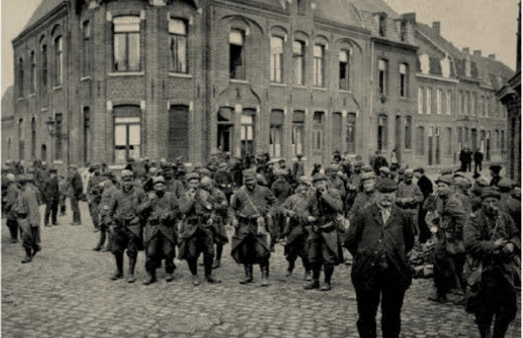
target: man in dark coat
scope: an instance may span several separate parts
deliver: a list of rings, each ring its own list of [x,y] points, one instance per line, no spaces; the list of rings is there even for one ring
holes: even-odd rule
[[[176,238],[175,221],[178,215],[179,209],[178,201],[173,193],[166,191],[165,179],[161,176],[157,176],[153,178],[154,192],[149,192],[144,202],[139,208],[142,213],[142,217],[146,219],[146,225],[144,231],[144,244],[146,256],[145,268],[148,276],[144,283],[146,285],[150,285],[156,281],[156,270],[162,258],[165,258],[166,281],[169,282],[173,280]]]
[[[276,177],[276,181],[272,184],[271,189],[272,192],[278,201],[278,205],[282,205],[288,197],[290,197],[292,193],[292,188],[290,184],[287,180],[287,172],[284,170],[276,169],[274,173]],[[270,230],[271,234],[270,246],[271,252],[274,252],[275,243],[279,240],[285,226],[286,216],[281,212],[279,211],[274,214],[273,228],[268,230]]]
[[[495,186],[497,187],[499,182],[501,181],[502,177],[500,176],[500,172],[502,168],[502,166],[498,164],[494,164],[489,167],[490,171],[490,174],[492,178],[490,184],[490,186]]]
[[[114,195],[118,189],[116,186],[117,182],[116,178],[112,172],[106,171],[103,175],[103,180],[99,184],[102,193],[98,211],[99,215],[100,236],[99,241],[97,245],[93,250],[107,252],[112,250],[111,246],[112,244],[112,235],[109,230],[112,220],[108,218],[107,212],[110,204]],[[104,245],[107,238],[107,244],[104,249]]]
[[[296,155],[297,159],[298,160],[294,162],[292,166],[292,174],[294,181],[296,184],[300,182],[300,178],[305,175],[304,166],[304,164],[302,160],[303,156],[302,154],[298,154]]]
[[[71,188],[70,193],[70,199],[71,207],[73,214],[73,221],[72,225],[81,225],[81,216],[78,202],[82,199],[83,193],[83,185],[82,178],[79,173],[76,166],[72,165],[69,167],[70,171],[70,184]]]
[[[100,173],[100,167],[94,163],[91,167],[93,174],[89,179],[87,186],[87,200],[89,208],[91,218],[95,229],[95,233],[99,231],[99,206],[102,196],[102,190],[100,184],[103,179],[102,175]]]
[[[41,250],[40,241],[40,218],[39,207],[35,192],[36,188],[31,184],[34,179],[30,174],[25,175],[21,174],[19,178],[20,188],[20,195],[14,208],[21,234],[21,238],[23,242],[23,246],[27,256],[21,261],[23,264],[30,263],[37,252]]]
[[[218,168],[214,176],[214,180],[217,188],[221,190],[225,194],[227,202],[229,203],[233,192],[233,185],[234,183],[233,178],[229,171],[228,164],[225,162],[223,162],[218,165]]]
[[[424,203],[430,194],[431,195],[433,193],[434,189],[432,181],[424,174],[424,168],[420,167],[414,169],[414,174],[417,180],[417,184],[421,191],[423,195],[423,202],[420,204],[418,220],[419,232],[420,230],[419,239],[420,243],[425,243],[431,236],[430,230],[425,220],[427,212],[425,208],[423,208]]]
[[[398,338],[401,330],[401,310],[405,293],[411,283],[411,272],[407,254],[413,247],[415,239],[414,230],[411,217],[398,208],[394,203],[398,184],[389,179],[383,179],[378,183],[377,188],[376,202],[359,212],[351,224],[345,243],[346,247],[354,257],[354,263],[351,274],[356,293],[359,317],[357,323],[359,334],[361,338],[373,338],[377,336],[375,319],[381,297],[382,321],[382,333],[384,338]]]
[[[461,164],[460,169],[460,171],[466,172],[467,166],[467,150],[465,146],[460,152],[459,155],[459,160]]]
[[[484,155],[479,149],[474,152],[474,161],[475,165],[474,168],[474,172],[479,173],[482,171],[482,163]]]
[[[244,284],[248,284],[253,282],[253,264],[259,264],[262,274],[262,286],[268,286],[270,248],[267,239],[267,219],[272,217],[272,209],[276,206],[277,201],[272,192],[267,188],[258,185],[255,171],[251,170],[247,170],[243,172],[245,185],[234,194],[231,200],[231,207],[235,214],[232,222],[235,229],[235,234],[232,239],[231,255],[238,264],[244,264],[245,278],[239,283]]]
[[[380,174],[380,168],[384,167],[388,167],[388,163],[385,157],[381,155],[381,151],[379,150],[374,154],[376,154],[371,164],[376,175],[379,176]]]
[[[128,283],[135,283],[134,271],[137,259],[138,253],[143,247],[141,214],[139,206],[144,202],[145,194],[141,189],[137,189],[134,184],[134,176],[131,170],[123,170],[121,174],[122,182],[122,187],[114,193],[106,211],[107,216],[112,222],[110,227],[113,239],[112,244],[112,252],[115,257],[117,269],[111,278],[113,280],[117,280],[123,278],[123,257],[125,250],[129,259],[129,268],[127,278]]]
[[[6,217],[6,224],[9,230],[11,237],[11,243],[18,243],[18,230],[17,215],[14,207],[17,203],[20,192],[17,184],[15,180],[15,175],[9,172],[6,176],[7,186],[5,190],[6,194],[3,201],[4,203],[4,209],[3,211]]]
[[[60,196],[59,185],[56,168],[50,168],[49,173],[49,177],[43,182],[42,187],[42,192],[44,200],[46,204],[45,212],[44,217],[44,224],[47,228],[49,225],[49,216],[51,215],[52,224],[57,226],[57,216]]]
[[[316,174],[313,179],[315,190],[309,199],[307,206],[302,212],[301,218],[303,223],[309,228],[308,249],[308,256],[311,266],[313,275],[312,280],[309,284],[305,285],[305,290],[320,289],[320,278],[321,268],[323,267],[325,278],[324,284],[321,288],[322,291],[331,291],[331,279],[334,272],[335,266],[343,262],[343,254],[341,238],[341,232],[344,231],[338,221],[338,216],[343,212],[343,203],[339,191],[331,187],[326,176],[322,174]]]
[[[358,193],[352,206],[347,214],[347,217],[351,223],[359,212],[371,204],[375,203],[375,199],[376,195],[375,190],[376,178],[374,172],[370,171],[362,174],[361,177],[361,184],[364,190]]]
[[[482,207],[464,228],[465,248],[473,260],[482,263],[482,268],[478,271],[480,275],[475,281],[471,276],[468,281],[472,291],[467,303],[467,312],[475,314],[477,324],[482,338],[504,338],[510,323],[515,319],[517,310],[517,292],[515,288],[515,277],[514,256],[520,254],[520,239],[516,228],[510,216],[501,209],[500,202],[501,195],[494,188],[485,188],[482,193]],[[493,333],[491,328],[494,320]]]

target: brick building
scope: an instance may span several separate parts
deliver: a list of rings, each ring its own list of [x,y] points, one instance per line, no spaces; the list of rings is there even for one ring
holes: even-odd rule
[[[15,137],[15,129],[13,109],[13,88],[11,85],[5,92],[2,98],[1,124],[2,128],[1,139],[2,144],[1,153],[2,157],[1,159],[3,164],[8,160],[14,159],[15,157],[13,146],[13,144]]]
[[[501,161],[505,159],[507,151],[506,133],[507,129],[507,111],[495,98],[496,91],[503,86],[514,73],[510,68],[495,59],[495,54],[484,58],[481,51],[475,50],[472,55],[469,48],[458,49],[441,35],[441,22],[434,22],[431,27],[422,23],[415,23],[415,36],[419,59],[416,77],[418,102],[416,121],[414,128],[415,137],[414,164],[432,167],[448,167],[459,163],[459,153],[465,146],[474,151],[478,149],[483,152],[485,161]]]

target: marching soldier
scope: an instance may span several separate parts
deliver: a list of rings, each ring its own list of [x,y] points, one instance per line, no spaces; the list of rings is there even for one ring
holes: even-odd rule
[[[203,177],[201,180],[201,189],[205,191],[209,194],[209,201],[212,205],[213,211],[211,215],[213,222],[210,228],[212,230],[213,240],[216,245],[216,252],[212,268],[215,269],[220,267],[223,250],[223,247],[228,241],[225,225],[228,221],[229,217],[228,212],[228,204],[224,193],[218,189],[214,188],[212,180],[208,177]]]
[[[174,193],[175,197],[179,200],[183,197],[185,188],[184,187],[183,183],[177,179],[174,178],[172,174],[172,170],[170,166],[165,166],[163,169],[163,174],[165,181],[166,187],[168,192],[170,192]]]
[[[111,251],[112,239],[112,234],[109,230],[109,227],[112,221],[108,216],[109,204],[110,204],[114,194],[118,191],[116,177],[110,172],[108,171],[103,174],[104,181],[100,182],[99,184],[101,191],[101,198],[98,211],[99,215],[100,237],[99,241],[97,245],[93,250],[106,252]],[[103,248],[107,237],[109,237],[107,240],[107,245]]]
[[[271,187],[271,191],[278,201],[278,205],[282,205],[288,197],[290,197],[292,193],[292,188],[290,184],[286,179],[287,173],[286,171],[277,168],[274,172],[276,179]],[[273,225],[272,229],[270,229],[271,233],[270,248],[273,253],[275,244],[279,239],[283,231],[285,224],[286,216],[280,212],[276,212],[274,216]]]
[[[186,259],[192,276],[192,282],[195,287],[200,284],[198,276],[198,266],[197,262],[201,253],[203,253],[204,267],[206,280],[210,283],[220,283],[221,281],[212,275],[212,269],[214,253],[213,234],[210,228],[213,223],[212,214],[213,210],[213,206],[208,192],[200,188],[200,177],[198,173],[194,172],[187,175],[188,187],[180,204],[180,210],[185,216],[182,228],[179,232],[179,255],[181,260]]]
[[[15,180],[15,175],[9,172],[6,176],[7,183],[6,194],[4,198],[5,205],[4,210],[6,217],[6,221],[11,237],[11,243],[18,243],[18,228],[17,215],[15,211],[15,207],[17,203],[20,192],[17,184]]]
[[[232,189],[234,183],[232,175],[228,172],[228,164],[225,162],[220,163],[216,172],[214,176],[215,183],[217,188],[219,189],[225,194],[228,204],[233,193],[233,187]]]
[[[175,227],[175,221],[178,215],[178,202],[174,194],[166,191],[165,179],[161,176],[157,176],[153,178],[154,192],[149,193],[144,203],[140,207],[143,217],[147,219],[144,231],[144,244],[146,256],[145,268],[148,276],[143,284],[148,285],[156,281],[156,269],[163,256],[165,257],[166,281],[169,282],[173,280],[176,238]]]
[[[26,174],[28,175],[21,175],[19,178],[20,187],[21,191],[14,210],[17,216],[17,220],[21,233],[21,237],[26,254],[26,257],[20,262],[25,263],[30,263],[37,252],[41,250],[40,241],[40,216],[38,203],[35,191],[31,186],[31,182],[33,179],[32,175]]]
[[[325,282],[321,289],[323,291],[331,291],[331,278],[334,272],[334,267],[343,261],[343,254],[339,229],[337,218],[339,213],[343,211],[343,203],[339,191],[329,186],[327,177],[322,174],[316,174],[313,179],[313,184],[316,190],[309,199],[306,209],[302,213],[302,220],[310,227],[309,231],[308,246],[308,257],[311,264],[313,274],[312,281],[304,287],[306,290],[315,289],[320,289],[320,283],[319,281],[321,268],[323,266],[325,277]]]
[[[258,186],[255,170],[247,170],[243,172],[245,185],[233,195],[231,202],[231,207],[235,212],[235,216],[233,220],[233,225],[236,229],[236,233],[232,240],[231,255],[238,264],[244,264],[245,278],[239,283],[244,284],[250,284],[253,280],[253,264],[259,264],[262,274],[262,286],[268,286],[270,248],[267,241],[266,228],[266,219],[272,217],[271,212],[277,201],[271,191],[265,187]]]
[[[288,262],[287,275],[289,277],[291,276],[295,266],[295,262],[298,257],[300,257],[305,271],[305,275],[304,279],[307,281],[312,281],[311,268],[308,257],[307,248],[308,230],[298,216],[307,206],[309,199],[309,185],[302,183],[296,188],[296,193],[285,200],[282,206],[283,212],[288,219],[282,236],[286,236],[285,247],[285,256]]]
[[[45,212],[44,217],[44,224],[47,228],[49,225],[49,217],[51,216],[52,225],[57,225],[57,217],[59,202],[60,195],[59,188],[59,184],[57,176],[57,172],[56,168],[50,168],[49,173],[50,171],[49,177],[46,178],[42,185],[42,192],[44,200],[46,204]]]
[[[143,246],[142,233],[142,229],[139,206],[144,202],[145,194],[142,190],[135,188],[133,180],[134,179],[132,171],[127,170],[123,170],[121,174],[122,182],[122,187],[114,193],[112,198],[106,210],[108,219],[113,221],[110,225],[113,238],[112,243],[112,252],[115,257],[117,270],[110,279],[117,280],[123,278],[123,257],[125,250],[129,259],[129,268],[127,278],[127,283],[134,283],[136,279],[134,273],[138,252]]]
[[[477,324],[482,338],[504,338],[509,325],[515,319],[517,310],[517,292],[515,288],[515,272],[513,260],[515,255],[520,252],[520,240],[516,226],[509,215],[502,210],[500,203],[501,194],[492,188],[485,188],[482,193],[482,208],[471,218],[471,222],[466,225],[464,231],[465,247],[472,259],[481,264],[482,268],[476,270],[480,278],[472,278],[472,274],[468,279],[472,291],[467,303],[466,311],[475,314]]]

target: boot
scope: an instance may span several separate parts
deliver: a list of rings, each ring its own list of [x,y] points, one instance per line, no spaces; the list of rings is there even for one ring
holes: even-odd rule
[[[23,264],[30,263],[32,260],[31,248],[24,248],[26,253],[26,257],[20,262]]]
[[[200,282],[198,276],[199,275],[192,275],[192,282],[193,286],[199,286]]]
[[[221,280],[215,277],[211,274],[210,275],[206,275],[206,279],[208,283],[221,283]]]
[[[134,271],[136,263],[136,258],[129,258],[129,268],[128,272],[127,281],[129,283],[134,283],[136,280],[134,275]]]
[[[333,274],[334,270],[334,266],[328,265],[327,265],[325,266],[324,267],[325,281],[323,286],[321,287],[321,291],[330,291],[331,289],[331,278]]]
[[[213,264],[212,267],[212,269],[216,269],[220,267],[221,261],[220,263],[220,259],[216,259]]]
[[[204,267],[206,280],[210,283],[221,283],[221,280],[217,279],[218,278],[213,277],[212,273],[213,261],[213,256],[209,255],[208,256],[204,256]]]
[[[98,252],[102,250],[102,246],[101,246],[98,244],[94,249],[93,247],[93,251],[97,251]]]
[[[117,254],[116,253],[115,258],[117,269],[113,275],[111,276],[111,280],[117,280],[123,278],[123,254]]]
[[[105,231],[102,231],[100,234],[100,238],[98,243],[96,247],[92,250],[97,251],[101,251],[104,245],[106,237],[106,235]]]
[[[253,280],[253,268],[252,264],[244,264],[245,278],[239,283],[243,285],[251,283]]]
[[[264,287],[269,286],[269,279],[268,281],[269,275],[269,264],[268,262],[260,266],[261,271],[262,275],[261,280],[262,280],[261,285],[262,286]]]
[[[316,268],[316,269],[313,270],[312,279],[313,280],[309,283],[305,285],[304,289],[306,290],[319,289],[320,285],[319,280],[320,274],[320,270]]]
[[[287,277],[291,277],[295,266],[295,262],[291,261],[289,261],[289,266],[288,264],[287,272],[285,276]]]
[[[156,277],[155,272],[150,272],[152,273],[148,273],[148,277],[147,278],[143,283],[145,285],[149,285],[155,282],[156,282]]]
[[[221,245],[217,245],[216,250],[216,256],[213,264],[212,269],[216,269],[220,267],[222,253],[223,251],[223,246]]]
[[[166,276],[166,282],[170,282],[174,280],[174,277],[172,273],[167,273]]]
[[[41,246],[35,243],[33,245],[33,250],[32,257],[34,257],[37,253],[37,252],[41,251]]]
[[[305,272],[304,279],[306,281],[310,281],[308,282],[312,281],[312,275],[310,270],[309,270]]]

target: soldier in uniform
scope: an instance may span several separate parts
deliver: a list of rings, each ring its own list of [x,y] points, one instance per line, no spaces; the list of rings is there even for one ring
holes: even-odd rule
[[[282,205],[288,197],[290,197],[292,193],[292,188],[290,184],[286,179],[287,173],[286,171],[280,169],[276,169],[274,173],[276,177],[276,181],[272,184],[271,189],[272,192],[278,201],[278,205]],[[271,233],[270,248],[273,253],[275,244],[279,240],[285,226],[286,216],[280,212],[276,212],[274,216],[273,225],[272,229],[270,229]]]
[[[173,175],[172,170],[170,166],[164,166],[163,169],[163,176],[165,180],[166,187],[168,192],[172,192],[178,200],[182,199],[184,194],[185,188],[182,182],[174,178]]]
[[[444,175],[439,177],[436,183],[438,187],[437,192],[437,199],[434,201],[435,196],[429,197],[425,203],[425,207],[430,206],[436,210],[427,209],[430,212],[434,212],[436,216],[433,221],[437,224],[436,242],[434,250],[434,281],[436,289],[436,296],[428,299],[438,302],[443,303],[447,301],[447,294],[453,286],[463,290],[462,277],[462,270],[464,262],[463,229],[469,221],[469,217],[461,202],[454,193],[452,187],[452,177],[449,175]]]
[[[34,189],[30,186],[33,179],[32,175],[28,174],[19,176],[20,190],[20,194],[14,209],[17,216],[17,220],[21,233],[21,237],[26,254],[26,257],[20,262],[25,263],[30,263],[37,252],[41,250],[40,241],[40,216],[38,203]]]
[[[347,215],[350,222],[361,210],[375,202],[375,188],[376,180],[374,172],[371,170],[361,175],[361,183],[363,186],[363,192],[359,192],[352,206]]]
[[[228,209],[228,205],[225,194],[221,191],[213,186],[212,180],[208,177],[203,177],[201,180],[201,189],[205,191],[210,195],[208,200],[212,205],[213,210],[211,215],[213,222],[210,228],[212,230],[213,240],[216,245],[216,251],[212,268],[215,269],[220,267],[223,250],[223,246],[228,243],[228,239],[225,226],[229,219]]]
[[[518,230],[511,218],[502,208],[500,204],[501,193],[492,188],[485,188],[482,193],[482,208],[472,217],[470,222],[465,225],[464,233],[465,247],[467,251],[476,262],[481,262],[482,269],[478,271],[480,275],[478,279],[468,278],[471,289],[471,295],[467,301],[467,312],[475,314],[477,324],[482,338],[504,338],[510,323],[515,319],[517,310],[517,292],[515,288],[515,279],[514,256],[520,253],[520,239],[518,235]]]
[[[503,178],[500,176],[500,172],[502,168],[502,166],[498,164],[494,164],[489,167],[490,171],[490,174],[492,178],[490,184],[490,186],[497,186],[499,182]]]
[[[419,167],[414,169],[414,175],[417,180],[417,185],[423,195],[423,201],[420,205],[418,216],[418,226],[420,233],[419,238],[419,242],[424,243],[431,237],[431,233],[425,220],[426,215],[426,211],[423,207],[423,205],[430,194],[432,194],[434,189],[432,181],[426,176],[424,172],[424,168]]]
[[[357,323],[359,334],[362,338],[376,338],[376,323],[375,318],[381,297],[382,321],[382,332],[384,338],[399,338],[401,323],[401,310],[405,293],[411,283],[411,272],[407,254],[413,247],[415,239],[411,215],[402,211],[394,202],[396,196],[397,184],[390,179],[383,179],[377,185],[376,201],[359,212],[351,224],[346,240],[345,245],[354,257],[354,265],[352,269],[352,280],[356,293],[359,317]]]
[[[338,164],[332,164],[330,167],[326,168],[325,173],[328,179],[328,182],[331,188],[334,189],[338,190],[343,201],[346,196],[345,184],[344,183],[342,179],[338,176],[339,166]]]
[[[233,193],[233,178],[228,169],[228,164],[225,162],[220,163],[216,172],[214,176],[214,180],[218,189],[219,189],[225,194],[228,204]]]
[[[418,185],[413,184],[414,171],[410,169],[406,169],[404,176],[404,180],[398,185],[398,189],[395,201],[398,206],[409,215],[412,217],[412,222],[414,226],[416,236],[420,235],[420,231],[418,225],[418,217],[420,204],[424,201],[423,195]]]
[[[282,206],[283,212],[287,219],[286,225],[282,235],[286,237],[284,254],[288,262],[287,277],[291,276],[295,266],[295,262],[298,257],[300,257],[305,271],[305,275],[304,279],[307,281],[312,281],[311,268],[307,253],[307,240],[309,236],[308,230],[300,220],[299,215],[307,206],[309,199],[309,186],[302,182],[296,189],[296,193],[286,199]]]
[[[100,237],[99,241],[97,245],[93,250],[106,252],[111,251],[112,238],[112,234],[109,230],[109,227],[112,221],[108,216],[109,205],[112,199],[114,194],[118,191],[116,178],[112,172],[107,171],[103,175],[103,180],[99,184],[101,192],[101,198],[98,211],[99,215]],[[104,245],[108,236],[107,243],[104,249]]]
[[[331,278],[334,272],[334,267],[343,261],[343,254],[340,235],[338,232],[341,230],[337,221],[339,213],[343,211],[343,204],[339,191],[331,187],[326,176],[322,174],[316,174],[313,179],[313,183],[315,190],[308,202],[306,207],[302,212],[302,220],[309,227],[308,250],[308,256],[311,266],[313,274],[312,281],[304,287],[308,290],[320,288],[320,274],[322,266],[325,274],[325,280],[321,290],[326,291],[331,291]]]
[[[69,166],[70,172],[70,180],[71,190],[70,199],[71,207],[73,214],[73,221],[72,225],[81,225],[81,215],[78,203],[82,197],[83,193],[83,187],[82,178],[79,173],[75,165]]]
[[[251,170],[244,171],[244,177],[245,186],[236,192],[231,199],[231,206],[235,214],[233,220],[233,225],[236,230],[235,235],[232,240],[231,255],[238,264],[244,264],[245,278],[239,283],[244,284],[250,284],[253,280],[253,264],[259,264],[262,274],[262,286],[268,286],[270,248],[267,241],[266,230],[266,219],[271,218],[271,213],[277,201],[271,191],[265,187],[258,186],[255,171]]]
[[[133,181],[134,177],[132,171],[128,170],[121,171],[122,187],[114,193],[105,213],[106,212],[107,218],[112,221],[110,228],[113,236],[112,245],[112,252],[115,258],[117,270],[110,279],[117,280],[123,278],[123,256],[126,249],[129,260],[129,268],[127,278],[127,283],[134,283],[136,279],[134,273],[138,252],[143,247],[142,232],[142,226],[139,207],[143,202],[146,194],[141,190],[136,188]]]
[[[145,269],[146,269],[148,276],[143,284],[148,285],[156,281],[156,269],[163,256],[165,259],[166,281],[169,282],[173,280],[176,238],[175,221],[179,212],[179,208],[178,201],[173,193],[166,191],[165,179],[161,176],[157,176],[153,178],[154,192],[149,192],[145,201],[140,207],[143,216],[146,220],[146,225],[144,231],[144,244],[146,255]]]
[[[49,218],[51,215],[52,224],[57,226],[57,217],[59,202],[60,195],[59,188],[59,184],[57,176],[57,172],[56,168],[49,168],[50,175],[45,180],[42,185],[42,192],[44,200],[46,204],[45,212],[44,217],[44,224],[47,228],[49,225]]]
[[[4,198],[5,205],[3,211],[6,217],[6,224],[9,230],[11,237],[11,243],[18,243],[18,227],[17,216],[15,210],[15,206],[17,203],[20,192],[17,184],[15,180],[15,175],[11,173],[6,174],[7,186],[5,190],[6,194]]]
[[[87,189],[87,200],[89,208],[91,218],[95,229],[95,233],[99,231],[99,206],[101,199],[102,195],[102,191],[100,185],[103,178],[100,174],[100,167],[97,165],[92,165],[93,173],[88,182]]]
[[[347,186],[347,196],[344,204],[345,214],[347,214],[353,205],[357,195],[362,189],[361,179],[362,175],[361,170],[363,163],[359,161],[354,164],[354,170],[350,176]]]

